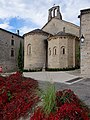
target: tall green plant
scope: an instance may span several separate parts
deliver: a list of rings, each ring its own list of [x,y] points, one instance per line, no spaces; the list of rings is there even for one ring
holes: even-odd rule
[[[56,108],[56,101],[55,103],[56,97],[56,93],[54,84],[49,83],[47,89],[43,91],[42,90],[41,97],[43,110],[46,115],[49,115],[51,113],[49,112],[54,112]]]
[[[20,46],[18,56],[18,67],[21,72],[23,69],[23,53],[22,44],[20,40]]]

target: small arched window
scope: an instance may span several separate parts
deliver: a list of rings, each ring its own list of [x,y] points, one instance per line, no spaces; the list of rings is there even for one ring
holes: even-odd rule
[[[62,46],[61,49],[61,53],[64,54],[65,54],[65,46]]]
[[[53,49],[53,55],[56,55],[56,45]]]
[[[14,40],[12,38],[11,43],[11,45],[14,46]]]
[[[27,47],[27,55],[30,55],[31,53],[31,44],[28,44]]]
[[[49,57],[51,54],[51,48],[49,48]]]
[[[11,52],[11,57],[14,57],[14,49],[12,47]]]
[[[63,48],[63,54],[65,54],[65,48]]]

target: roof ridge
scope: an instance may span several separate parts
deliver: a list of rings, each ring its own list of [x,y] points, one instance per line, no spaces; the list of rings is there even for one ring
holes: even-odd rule
[[[54,35],[55,36],[70,36],[71,35],[72,36],[76,36],[77,38],[77,36],[71,33],[63,32],[65,31],[61,31]]]
[[[35,29],[29,32],[24,34],[24,36],[29,34],[36,33],[41,33],[49,35],[53,35],[52,34],[42,30],[43,29]]]
[[[23,38],[23,36],[21,36],[16,33],[11,32],[2,28],[0,28],[0,30],[5,31],[6,32],[17,36]]]

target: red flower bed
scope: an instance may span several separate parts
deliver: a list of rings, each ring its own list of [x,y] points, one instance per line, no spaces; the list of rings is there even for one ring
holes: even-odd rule
[[[52,112],[47,116],[44,111],[42,106],[38,107],[33,114],[30,119],[31,120],[90,120],[90,118],[87,116],[90,115],[90,110],[87,106],[86,107],[84,103],[82,103],[74,93],[74,92],[69,89],[68,91],[67,89],[62,91],[57,91],[56,94],[56,110],[53,112]]]
[[[13,119],[17,120],[20,117],[24,115],[31,109],[33,105],[35,105],[36,102],[37,104],[38,98],[38,97],[35,91],[35,90],[38,86],[38,82],[34,80],[27,78],[22,77],[22,76],[18,71],[16,74],[10,75],[9,77],[3,78],[5,77],[0,77],[0,120],[15,120]]]

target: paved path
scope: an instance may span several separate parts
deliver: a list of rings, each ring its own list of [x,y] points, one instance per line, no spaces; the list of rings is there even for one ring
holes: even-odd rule
[[[26,77],[30,77],[36,80],[43,81],[47,81],[56,82],[68,84],[73,84],[71,83],[67,83],[67,81],[78,78],[79,77],[81,76],[79,75],[74,75],[70,73],[72,72],[68,73],[70,72],[65,72],[59,71],[61,72],[25,72],[22,74]],[[73,83],[77,82],[78,81],[74,81]],[[80,78],[79,80],[81,80]],[[75,74],[75,73],[74,72],[74,74]]]
[[[76,94],[77,94],[79,98],[83,101],[90,107],[90,78],[83,78],[70,83],[67,83],[68,80],[77,79],[79,77],[81,77],[80,72],[78,69],[77,71],[73,71],[61,72],[62,71],[58,72],[28,72],[30,73],[26,72],[28,73],[24,72],[23,75],[26,77],[30,77],[35,79],[38,80],[40,88],[45,89],[47,85],[47,82],[52,81],[50,82],[54,82],[55,85],[57,90],[70,89],[74,91],[75,93]]]
[[[74,83],[70,85],[68,84],[60,83],[56,82],[54,83],[55,85],[56,90],[70,89],[74,91],[77,96],[78,94],[78,97],[90,107],[90,77],[89,79],[85,78],[87,79],[84,79],[81,81]],[[48,84],[47,83],[47,82],[42,81],[38,81],[39,83],[39,87],[43,89],[45,89]]]

